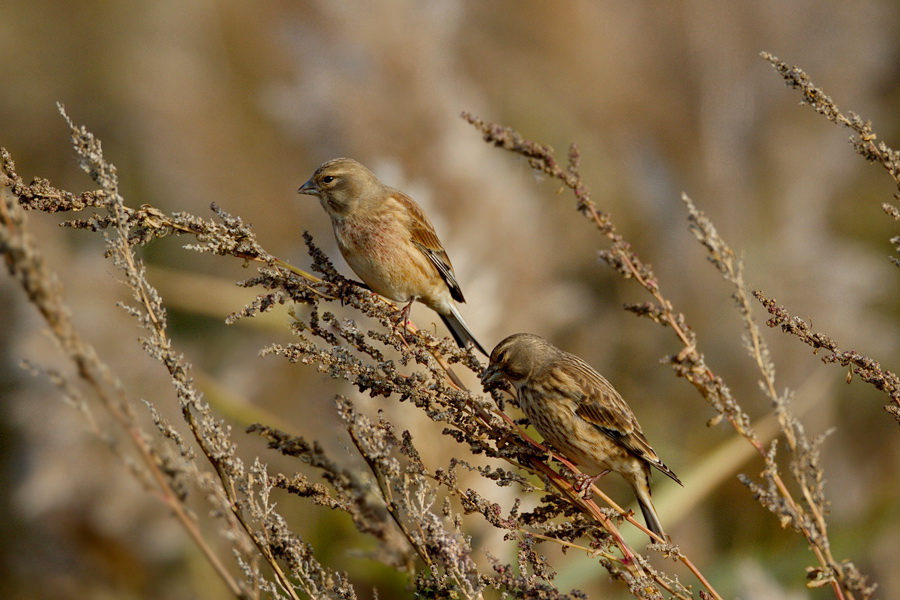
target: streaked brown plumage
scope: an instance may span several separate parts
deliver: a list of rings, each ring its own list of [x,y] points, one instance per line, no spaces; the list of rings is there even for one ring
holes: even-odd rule
[[[632,487],[649,529],[665,539],[665,534],[651,499],[650,488],[650,467],[654,467],[681,485],[680,480],[659,458],[647,441],[632,411],[610,383],[579,357],[563,351],[536,335],[520,333],[505,338],[491,352],[489,365],[482,376],[483,384],[505,378],[516,388],[519,405],[537,431],[566,457],[590,475],[599,475],[609,470],[618,472]]]
[[[471,332],[452,301],[465,302],[450,261],[432,225],[418,204],[406,195],[381,183],[371,171],[356,161],[348,158],[336,158],[321,165],[307,182],[298,189],[298,193],[317,196],[322,206],[331,219],[338,245],[346,261],[357,275],[375,292],[397,302],[408,303],[404,310],[404,319],[412,302],[418,300],[438,313],[461,348],[471,344],[487,356],[486,352]]]

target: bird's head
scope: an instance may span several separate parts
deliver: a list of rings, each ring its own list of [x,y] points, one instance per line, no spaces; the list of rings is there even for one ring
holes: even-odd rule
[[[357,207],[368,198],[378,196],[384,187],[373,173],[357,161],[347,158],[336,158],[326,162],[317,169],[309,180],[298,189],[298,193],[317,196],[326,212],[333,216],[339,215],[344,216],[352,214]]]
[[[491,353],[489,364],[481,378],[482,383],[486,384],[503,379],[508,381],[517,387],[530,377],[558,351],[555,347],[541,337],[527,333],[518,333],[509,336],[496,345]]]

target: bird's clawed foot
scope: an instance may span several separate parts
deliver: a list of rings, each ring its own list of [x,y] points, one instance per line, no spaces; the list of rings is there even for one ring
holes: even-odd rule
[[[598,480],[610,472],[608,469],[592,476],[581,474],[577,475],[577,481],[575,487],[576,492],[582,495],[585,500],[590,499],[592,495],[591,486]]]
[[[408,324],[412,305],[416,298],[413,298],[399,310],[397,319],[394,325],[394,332],[398,334],[403,342],[408,346],[406,336],[409,332]]]

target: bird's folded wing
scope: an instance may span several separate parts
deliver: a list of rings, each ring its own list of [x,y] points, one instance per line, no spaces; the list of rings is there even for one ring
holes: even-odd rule
[[[633,413],[622,398],[608,382],[581,359],[574,357],[578,364],[577,368],[570,370],[574,385],[570,387],[580,391],[581,397],[575,399],[578,405],[575,412],[580,417],[597,427],[604,433],[619,443],[636,456],[658,462],[658,457],[645,438]]]
[[[411,218],[411,240],[425,255],[435,267],[449,288],[452,298],[459,302],[465,302],[461,289],[456,279],[451,262],[432,225],[420,207],[406,195],[395,191],[396,198],[405,205]]]

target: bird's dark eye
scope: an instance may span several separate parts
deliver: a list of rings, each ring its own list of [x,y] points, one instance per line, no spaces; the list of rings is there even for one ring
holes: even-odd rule
[[[329,176],[325,176],[322,178],[322,182],[327,184],[332,182],[336,179],[335,178],[334,176],[327,175]]]

